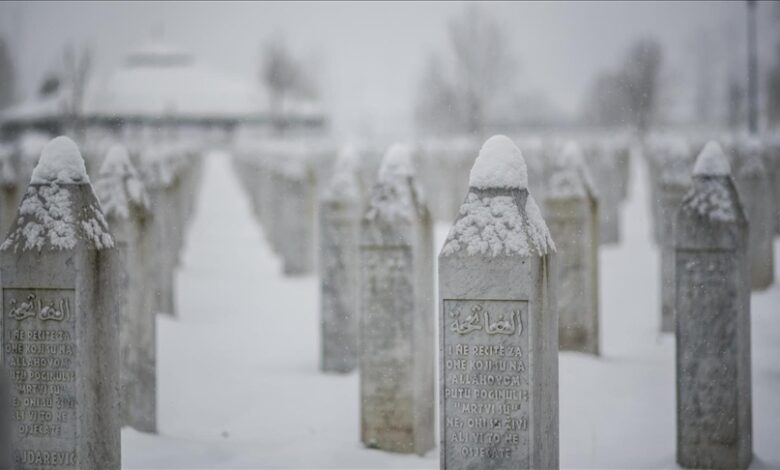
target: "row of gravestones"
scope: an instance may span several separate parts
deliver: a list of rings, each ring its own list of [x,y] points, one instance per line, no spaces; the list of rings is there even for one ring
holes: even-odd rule
[[[598,353],[597,292],[598,203],[581,148],[567,143],[549,163],[551,171],[542,211],[528,190],[531,182],[521,151],[508,137],[494,136],[483,145],[469,175],[469,188],[441,252],[438,267],[441,468],[558,468],[558,349]],[[322,370],[328,372],[360,371],[361,440],[366,446],[390,451],[422,454],[434,447],[434,414],[433,247],[430,216],[417,182],[410,148],[391,146],[381,163],[376,183],[363,201],[356,152],[348,149],[339,156],[332,180],[321,200]],[[692,172],[692,180],[675,213],[674,269],[677,351],[678,463],[689,468],[745,468],[751,460],[750,358],[748,225],[726,158],[714,142],[701,152]]]
[[[124,424],[146,432],[156,432],[156,312],[172,313],[172,279],[175,259],[183,244],[183,232],[191,218],[200,178],[200,158],[179,146],[168,146],[133,155],[120,145],[111,146],[99,167],[93,187],[84,160],[74,141],[60,136],[44,146],[7,237],[0,249],[0,284],[2,288],[0,334],[3,374],[8,374],[7,398],[0,407],[7,418],[0,421],[0,449],[14,449],[0,454],[0,463],[21,469],[108,469],[120,467],[120,427]],[[137,172],[132,160],[144,171]]]
[[[319,231],[318,199],[325,189],[335,166],[336,154],[331,143],[265,140],[254,142],[240,142],[235,145],[233,161],[243,188],[249,199],[255,216],[265,231],[266,239],[282,261],[282,272],[290,276],[317,272]],[[458,212],[462,194],[467,190],[468,176],[473,158],[479,148],[478,142],[467,137],[444,140],[429,140],[416,145],[413,151],[420,186],[430,198],[428,204],[433,220],[450,221]],[[594,181],[595,195],[599,201],[599,243],[604,244],[618,243],[620,239],[620,205],[628,194],[630,141],[623,138],[583,139],[582,158]],[[553,170],[551,163],[562,147],[558,138],[545,140],[525,138],[518,141],[534,174],[540,175],[530,184],[535,193],[543,196],[548,189]],[[357,150],[361,156],[357,165],[360,180],[368,188],[375,182],[382,154],[374,146],[363,146]]]
[[[780,231],[780,158],[780,143],[764,142],[752,137],[726,138],[719,140],[728,158],[741,202],[750,223],[750,241],[751,283],[753,290],[767,289],[774,281],[774,266],[773,239]],[[698,151],[703,148],[704,142],[692,141],[683,136],[662,136],[650,140],[647,144],[645,154],[651,191],[651,214],[653,222],[653,239],[660,246],[661,284],[661,331],[672,332],[675,327],[674,315],[675,295],[674,273],[675,267],[675,241],[676,213],[691,184],[692,168]]]

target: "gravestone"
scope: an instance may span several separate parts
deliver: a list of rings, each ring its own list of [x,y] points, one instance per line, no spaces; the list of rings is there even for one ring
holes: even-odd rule
[[[7,470],[12,469],[13,458],[12,443],[12,422],[11,405],[10,386],[6,369],[0,366],[0,469]]]
[[[125,293],[126,303],[120,313],[120,379],[122,423],[143,432],[156,432],[156,317],[153,292],[153,261],[155,256],[150,223],[151,217],[148,194],[137,172],[130,162],[127,150],[120,144],[110,149],[100,169],[99,178],[95,184],[95,190],[122,257],[125,275],[122,288]]]
[[[350,372],[357,367],[357,351],[359,295],[359,264],[360,222],[362,211],[362,192],[358,172],[358,155],[354,148],[344,148],[337,161],[333,176],[320,202],[320,262],[321,354],[320,368],[326,372]]]
[[[441,469],[558,468],[558,321],[551,279],[552,257],[555,247],[539,208],[527,189],[529,179],[521,151],[506,136],[494,136],[485,142],[471,171],[469,191],[439,256],[440,340],[440,383]]]
[[[621,177],[617,162],[614,157],[602,143],[595,142],[585,148],[584,156],[587,167],[594,181],[594,188],[597,193],[599,212],[599,230],[600,244],[605,245],[619,244],[620,240],[620,214],[621,188],[618,182]]]
[[[361,225],[360,265],[361,273],[361,297],[359,355],[361,394],[361,440],[367,447],[396,452],[423,454],[434,447],[434,347],[435,337],[433,329],[433,246],[431,217],[419,191],[411,160],[411,151],[404,146],[397,144],[390,148],[384,158]]]
[[[52,139],[43,150],[19,209],[17,218],[0,250],[0,278],[2,285],[2,319],[0,323],[3,363],[10,373],[14,398],[13,414],[15,419],[14,461],[20,469],[119,469],[120,463],[118,314],[120,292],[116,285],[120,265],[114,243],[86,173],[83,160],[75,144],[65,136]]]
[[[12,146],[5,144],[0,144],[0,238],[4,238],[7,234],[9,229],[15,218],[17,209],[20,190],[15,163],[18,163],[18,155],[14,150]]]
[[[656,221],[659,227],[660,265],[661,313],[661,331],[665,333],[671,333],[675,331],[674,309],[675,305],[675,228],[678,208],[690,186],[691,151],[688,142],[683,138],[671,140],[665,153],[661,155],[658,164],[656,203],[658,214]]]
[[[740,143],[737,157],[738,167],[736,172],[735,181],[743,208],[749,223],[749,241],[748,246],[751,269],[752,287],[756,290],[763,290],[772,285],[774,278],[774,253],[773,249],[774,227],[774,213],[771,188],[767,170],[762,160],[762,150],[760,142],[754,139],[749,139]]]
[[[750,361],[750,277],[747,247],[748,239],[748,225],[730,174],[729,164],[718,145],[713,142],[707,144],[699,156],[694,167],[692,188],[686,195],[678,212],[676,241],[677,387],[677,462],[685,468],[747,468],[752,458],[751,366]]]
[[[557,253],[555,268],[553,274],[557,288],[557,308],[559,319],[559,349],[599,355],[598,270],[598,210],[596,197],[578,145],[569,141],[554,162],[548,190],[544,203],[544,213],[552,238],[556,241]]]
[[[175,291],[175,269],[176,263],[175,230],[174,223],[175,219],[172,195],[170,188],[174,183],[174,176],[168,164],[159,152],[149,151],[143,155],[143,167],[144,179],[149,195],[153,215],[151,219],[151,224],[155,247],[154,288],[153,295],[156,312],[176,316]]]

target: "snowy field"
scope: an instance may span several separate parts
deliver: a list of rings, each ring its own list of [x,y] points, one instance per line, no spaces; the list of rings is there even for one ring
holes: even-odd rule
[[[145,435],[126,428],[122,434],[124,468],[438,468],[438,449],[423,457],[398,455],[363,448],[359,442],[358,375],[328,376],[318,373],[318,287],[316,277],[286,279],[250,211],[248,200],[240,189],[227,155],[213,154],[206,162],[204,183],[177,281],[178,320],[162,317],[158,319],[159,435]],[[603,356],[597,359],[574,353],[560,353],[560,455],[563,468],[675,468],[675,370],[673,337],[659,335],[659,252],[651,245],[646,182],[641,165],[633,164],[630,199],[623,208],[622,245],[601,250],[601,315]],[[780,468],[780,285],[777,281],[768,291],[752,296],[754,468]],[[437,252],[449,227],[437,226]],[[776,265],[780,265],[780,243],[775,243]]]

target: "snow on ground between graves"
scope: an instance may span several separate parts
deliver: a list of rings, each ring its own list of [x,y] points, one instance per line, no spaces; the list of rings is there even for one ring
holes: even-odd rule
[[[359,440],[359,399],[357,374],[325,375],[318,372],[319,326],[316,277],[284,279],[278,262],[253,219],[245,195],[240,193],[226,155],[207,158],[204,185],[177,280],[180,320],[158,317],[160,435],[145,435],[126,428],[123,432],[123,468],[224,468],[438,468],[438,448],[422,458],[364,449]],[[623,211],[622,244],[601,250],[602,358],[566,352],[560,354],[560,450],[562,468],[675,468],[675,366],[673,337],[659,334],[658,251],[651,246],[646,183],[634,158],[631,197]],[[752,295],[754,468],[780,468],[780,397],[780,366],[775,358],[780,357],[780,284],[776,283],[768,291]],[[437,225],[437,248],[443,244],[449,226]],[[776,255],[780,266],[780,243],[776,243]]]

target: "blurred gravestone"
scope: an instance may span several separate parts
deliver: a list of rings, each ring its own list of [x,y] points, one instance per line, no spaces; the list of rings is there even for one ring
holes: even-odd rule
[[[717,144],[709,142],[700,154],[695,165],[692,188],[686,195],[678,213],[676,242],[677,386],[677,461],[681,466],[689,468],[746,468],[752,459],[750,333],[750,280],[748,256],[748,226],[731,176],[728,162]]]
[[[326,372],[351,372],[357,365],[357,350],[359,295],[359,247],[362,189],[359,180],[357,154],[352,147],[343,150],[337,161],[332,179],[320,202],[320,240],[321,326],[321,369]]]
[[[163,313],[176,316],[175,295],[175,272],[177,253],[175,243],[176,235],[174,205],[171,188],[175,182],[175,177],[169,164],[159,151],[150,150],[145,153],[143,162],[146,187],[148,191],[153,215],[151,219],[151,229],[154,239],[154,287],[153,296],[156,313]]]
[[[366,446],[396,452],[422,454],[434,447],[434,347],[435,337],[433,329],[433,246],[431,220],[428,210],[422,200],[412,165],[410,150],[401,145],[394,145],[388,151],[380,167],[378,181],[372,191],[362,225],[360,253],[361,283],[360,369],[362,441]]]
[[[13,455],[12,448],[12,421],[11,406],[12,402],[10,392],[10,384],[8,379],[7,372],[4,367],[0,366],[0,469],[4,470],[8,470],[12,469],[12,459]]]
[[[557,308],[559,319],[559,346],[561,350],[570,350],[599,355],[598,274],[598,214],[597,203],[591,181],[584,164],[579,146],[573,142],[569,142],[555,160],[544,205],[545,218],[557,247],[557,255],[553,275],[557,289]]]
[[[675,301],[675,228],[678,208],[690,186],[690,177],[691,151],[688,142],[681,138],[672,140],[664,153],[659,156],[657,175],[658,180],[657,185],[658,189],[656,202],[658,213],[656,221],[659,226],[658,231],[659,235],[661,275],[660,283],[661,293],[661,332],[672,333],[675,329],[674,311]]]
[[[17,176],[14,161],[17,160],[14,150],[10,145],[0,144],[0,238],[4,238],[7,234],[15,218],[18,205],[18,195],[20,191],[20,187],[17,183]]]
[[[740,142],[736,158],[738,168],[736,172],[735,181],[743,208],[749,223],[749,241],[748,245],[753,289],[762,290],[767,288],[773,283],[774,257],[773,245],[774,231],[774,213],[771,189],[767,170],[762,160],[762,149],[759,141],[751,139]]]
[[[45,147],[19,209],[17,218],[0,250],[0,265],[2,284],[2,338],[3,360],[10,373],[15,395],[15,427],[14,460],[23,469],[42,468],[101,470],[120,468],[120,433],[118,388],[119,368],[118,360],[117,313],[121,309],[116,279],[121,268],[111,235],[85,171],[83,160],[75,144],[65,137],[57,137]]]
[[[618,163],[613,154],[607,150],[604,144],[599,142],[588,146],[584,153],[585,161],[594,180],[594,185],[597,195],[599,211],[599,230],[600,244],[616,244],[620,242],[620,206],[622,186],[619,182],[621,175]]]
[[[156,323],[152,282],[154,278],[152,270],[154,255],[150,226],[150,212],[148,194],[137,172],[130,162],[127,150],[121,146],[114,146],[109,151],[101,167],[99,178],[95,184],[95,190],[122,257],[126,276],[122,287],[127,301],[120,314],[120,378],[122,423],[143,432],[156,432]]]
[[[770,185],[772,195],[774,227],[776,235],[780,234],[780,136],[776,135],[765,142],[766,150],[764,154]]]
[[[471,171],[469,191],[439,257],[440,336],[441,469],[487,469],[558,468],[558,325],[554,294],[551,288],[551,258],[555,247],[539,209],[527,189],[529,179],[521,151],[505,136],[494,136],[484,144]]]

